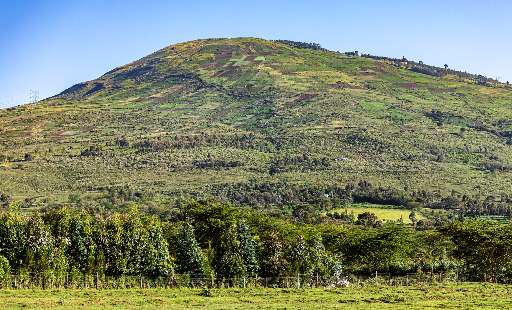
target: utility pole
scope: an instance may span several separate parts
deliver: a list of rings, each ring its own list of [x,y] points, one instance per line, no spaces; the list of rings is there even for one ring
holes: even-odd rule
[[[35,103],[39,101],[39,92],[40,91],[31,89],[29,92],[29,102],[31,103]]]

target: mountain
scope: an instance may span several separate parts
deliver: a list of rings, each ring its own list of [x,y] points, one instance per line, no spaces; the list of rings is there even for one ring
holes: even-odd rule
[[[17,199],[29,198],[35,201],[66,201],[72,193],[92,197],[112,188],[127,187],[138,193],[176,196],[219,196],[244,202],[245,192],[265,192],[276,199],[321,188],[347,188],[347,184],[384,189],[419,196],[434,193],[441,196],[504,197],[512,191],[512,89],[507,85],[450,70],[408,61],[329,51],[317,45],[286,41],[270,41],[252,38],[198,40],[172,45],[134,62],[115,69],[94,80],[78,84],[53,97],[37,103],[0,111],[0,191]],[[260,195],[262,202],[273,202]]]

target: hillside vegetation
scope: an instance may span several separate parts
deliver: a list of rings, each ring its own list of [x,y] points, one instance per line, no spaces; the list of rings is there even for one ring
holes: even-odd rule
[[[476,81],[450,70],[432,75],[430,71],[400,62],[329,51],[317,47],[251,38],[198,40],[169,46],[137,61],[113,70],[95,80],[75,85],[57,96],[32,104],[0,111],[0,189],[3,199],[25,200],[30,207],[43,202],[67,202],[72,195],[95,197],[113,188],[128,187],[137,195],[152,195],[156,197],[214,197],[242,204],[335,203],[349,201],[460,209],[465,207],[469,212],[499,214],[509,212],[512,172],[512,90],[509,85]]]

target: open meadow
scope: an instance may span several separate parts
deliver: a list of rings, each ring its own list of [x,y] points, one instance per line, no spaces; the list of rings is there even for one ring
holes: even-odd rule
[[[203,289],[138,289],[116,290],[0,290],[0,309],[42,309],[47,308],[60,309],[166,309],[202,308],[217,309],[392,309],[507,309],[512,308],[512,286],[504,285],[467,283],[405,287],[373,286],[330,289],[279,289],[261,288],[239,289],[211,289],[207,295]]]
[[[355,219],[360,214],[367,212],[375,214],[379,220],[385,221],[401,221],[406,224],[411,224],[410,216],[411,210],[400,208],[395,207],[397,206],[390,206],[371,204],[352,204],[352,205],[345,207],[335,209],[330,211],[330,213],[346,214],[353,215]],[[420,213],[416,213],[416,217],[418,220],[426,218]]]

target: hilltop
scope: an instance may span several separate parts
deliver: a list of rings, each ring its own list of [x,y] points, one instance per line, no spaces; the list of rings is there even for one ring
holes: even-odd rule
[[[328,51],[318,46],[286,41],[270,41],[252,38],[198,40],[172,45],[127,65],[115,69],[94,80],[78,84],[56,96],[34,104],[0,111],[0,192],[13,197],[33,201],[67,201],[70,195],[94,196],[114,188],[128,188],[129,195],[149,195],[177,197],[216,197],[240,203],[263,204],[307,203],[349,199],[398,204],[419,203],[457,208],[471,200],[497,208],[510,202],[512,170],[512,88],[494,81],[412,62]]]

